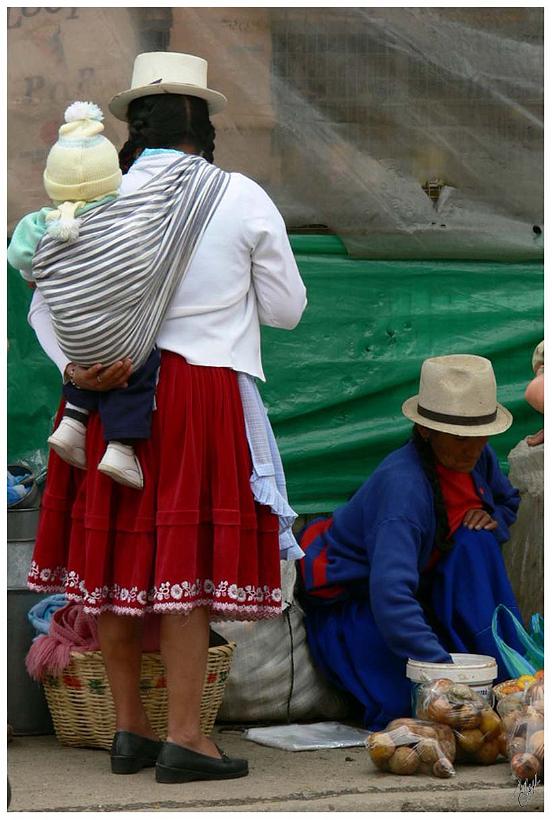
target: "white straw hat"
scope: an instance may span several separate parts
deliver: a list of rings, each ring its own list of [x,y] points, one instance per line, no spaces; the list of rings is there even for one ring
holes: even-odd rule
[[[425,359],[420,372],[419,394],[406,400],[402,407],[403,414],[413,421],[428,428],[456,435],[469,436],[483,436],[501,433],[508,429],[513,421],[511,413],[497,402],[495,376],[491,362],[483,357],[464,354],[457,354]]]
[[[218,113],[227,105],[227,99],[223,94],[207,87],[207,61],[197,56],[172,52],[147,52],[138,55],[135,59],[130,89],[115,95],[109,104],[109,109],[116,118],[126,121],[128,105],[131,101],[140,97],[168,93],[196,96],[207,101],[210,115]]]

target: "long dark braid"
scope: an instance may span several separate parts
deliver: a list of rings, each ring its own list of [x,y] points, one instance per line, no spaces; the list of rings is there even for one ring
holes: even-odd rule
[[[438,476],[435,465],[435,457],[430,442],[425,440],[420,433],[416,426],[413,427],[412,439],[417,451],[424,472],[430,483],[433,492],[434,500],[434,506],[436,518],[436,526],[434,546],[443,552],[447,552],[451,550],[454,542],[449,536],[449,525],[447,512]]]
[[[215,130],[209,118],[207,102],[197,97],[187,95],[167,94],[158,94],[135,99],[129,105],[127,115],[129,137],[119,153],[119,159],[121,170],[126,173],[134,161],[139,150],[146,148],[175,148],[182,144],[191,144],[209,163],[213,163],[215,146]]]

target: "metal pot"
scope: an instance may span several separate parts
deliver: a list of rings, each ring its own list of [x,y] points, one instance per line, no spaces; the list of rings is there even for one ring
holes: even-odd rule
[[[38,525],[39,515],[40,510],[38,506],[30,508],[9,508],[7,512],[7,538],[8,542],[23,542],[34,541]]]

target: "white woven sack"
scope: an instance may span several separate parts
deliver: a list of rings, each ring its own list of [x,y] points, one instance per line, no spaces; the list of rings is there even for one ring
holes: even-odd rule
[[[235,641],[237,645],[233,658],[231,672],[227,682],[222,705],[217,719],[229,722],[284,721],[289,720],[342,719],[350,713],[345,696],[326,682],[322,675],[314,666],[308,649],[302,611],[293,600],[293,586],[295,578],[294,562],[282,562],[282,589],[284,602],[290,602],[282,616],[270,620],[251,622],[224,622],[213,624],[215,630],[229,640]]]

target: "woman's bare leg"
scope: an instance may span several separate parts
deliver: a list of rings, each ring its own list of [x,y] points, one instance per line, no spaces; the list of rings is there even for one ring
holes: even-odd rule
[[[139,689],[141,666],[143,623],[143,618],[130,616],[116,615],[110,612],[100,614],[98,621],[98,632],[100,645],[115,706],[117,730],[129,731],[153,739],[158,739],[149,721],[142,702]]]
[[[194,608],[189,615],[168,614],[161,616],[161,627],[160,631],[161,651],[166,670],[168,697],[168,733],[167,740],[206,755],[216,757],[220,756],[214,743],[200,731],[200,709],[208,655],[209,637],[209,615],[206,607]]]

